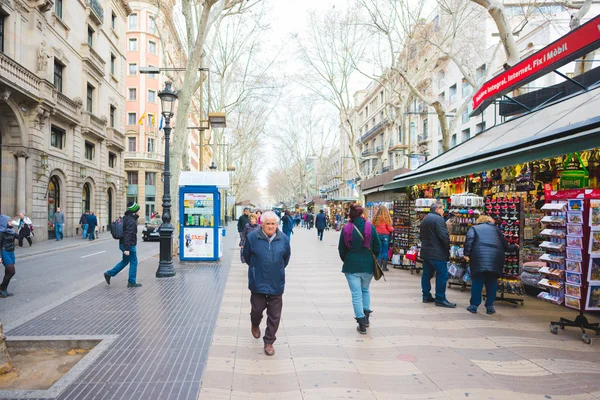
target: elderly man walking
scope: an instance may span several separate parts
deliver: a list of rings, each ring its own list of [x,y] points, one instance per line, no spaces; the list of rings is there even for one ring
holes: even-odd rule
[[[65,216],[60,207],[57,207],[56,211],[53,217],[53,219],[55,230],[55,236],[57,241],[61,241],[64,237],[63,232],[63,225],[65,222]]]
[[[278,229],[279,219],[274,212],[268,211],[262,215],[262,227],[249,233],[246,239],[243,250],[243,256],[248,266],[248,286],[251,293],[251,332],[254,338],[259,339],[261,335],[260,326],[264,310],[267,309],[267,327],[263,338],[264,344],[264,351],[267,356],[272,356],[275,352],[273,345],[276,339],[276,333],[278,329],[282,310],[282,297],[285,285],[285,269],[289,262],[291,254],[289,238]]]
[[[420,226],[421,256],[423,260],[422,284],[423,302],[428,303],[435,302],[436,306],[451,308],[455,308],[457,304],[449,302],[446,298],[446,287],[448,276],[447,263],[449,259],[450,242],[449,233],[443,217],[444,211],[443,203],[437,202],[430,207],[430,212],[423,220]],[[431,294],[431,279],[436,276],[436,282],[435,299]]]

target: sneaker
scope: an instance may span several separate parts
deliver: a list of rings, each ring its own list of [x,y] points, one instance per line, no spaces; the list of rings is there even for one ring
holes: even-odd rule
[[[493,306],[486,306],[486,313],[492,315],[490,314],[494,314],[496,312]]]
[[[477,307],[471,305],[467,307],[466,306],[466,310],[470,312],[471,313],[476,314],[477,312]]]
[[[105,271],[104,276],[105,280],[108,285],[110,285],[111,276],[106,272]]]
[[[142,284],[140,283],[131,283],[129,281],[127,287],[129,288],[142,287]]]

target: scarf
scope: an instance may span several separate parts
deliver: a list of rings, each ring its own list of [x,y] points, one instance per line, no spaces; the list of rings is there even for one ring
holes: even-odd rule
[[[354,224],[351,222],[345,225],[343,229],[344,242],[347,248],[352,248],[351,242],[353,233],[355,229],[354,228]],[[364,239],[363,247],[370,248],[371,234],[372,229],[371,228],[371,224],[369,221],[365,221],[365,232],[363,233]]]
[[[0,233],[5,233],[16,234],[14,230],[13,229],[8,227],[8,222],[10,221],[10,217],[9,217],[5,215],[0,215]]]

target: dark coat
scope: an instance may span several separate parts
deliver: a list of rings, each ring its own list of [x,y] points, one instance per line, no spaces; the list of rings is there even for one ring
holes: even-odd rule
[[[240,236],[241,237],[240,242],[240,246],[244,246],[246,240],[249,233],[260,228],[260,225],[257,224],[253,225],[249,224],[251,223],[247,223],[244,228]]]
[[[470,228],[467,234],[464,250],[464,255],[470,257],[470,266],[472,275],[477,275],[486,272],[491,272],[499,276],[502,274],[506,252],[516,251],[517,247],[513,245],[509,245],[506,239],[498,227],[491,223],[481,223]]]
[[[129,251],[131,247],[135,247],[137,244],[137,221],[138,217],[134,213],[127,210],[123,218],[123,229],[124,233],[123,237],[119,241],[120,245],[124,246],[125,251]]]
[[[293,233],[294,222],[292,218],[290,216],[284,215],[282,218],[282,229],[285,234],[289,236]]]
[[[440,260],[445,261],[449,260],[450,241],[449,234],[444,218],[435,212],[431,212],[422,220],[420,227],[421,250],[420,254],[423,259]]]
[[[96,216],[90,214],[88,217],[88,232],[93,232],[95,229],[98,223],[98,220]]]
[[[371,240],[370,247],[371,251],[363,245],[364,242],[354,228],[350,248],[346,247],[344,240],[344,234],[343,229],[340,235],[338,249],[340,257],[343,262],[342,273],[353,273],[364,272],[373,273],[374,267],[374,261],[371,252],[377,256],[380,251],[380,241],[374,226],[371,223]],[[356,219],[353,223],[364,236],[365,227],[366,223],[365,219],[361,217]]]
[[[12,232],[0,232],[0,251],[13,252],[14,252],[15,248],[15,240],[17,235],[16,235],[13,230]],[[1,259],[1,254],[0,257]]]
[[[89,215],[84,213],[83,213],[80,218],[79,224],[83,225],[87,225],[88,223],[88,219]]]
[[[239,217],[238,221],[238,225],[237,228],[239,233],[241,234],[245,226],[245,225],[249,223],[249,216],[245,214],[243,214]]]
[[[270,242],[262,228],[248,233],[243,250],[243,256],[246,262],[249,266],[248,271],[248,287],[251,292],[256,293],[272,295],[283,295],[285,284],[285,269],[289,262],[291,255],[290,241],[287,236],[277,229],[275,238]]]
[[[324,213],[319,213],[318,215],[317,213],[315,225],[318,230],[323,230],[325,229],[327,225],[327,221],[326,217]]]

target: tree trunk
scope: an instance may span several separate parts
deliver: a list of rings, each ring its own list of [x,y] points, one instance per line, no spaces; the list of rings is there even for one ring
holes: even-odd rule
[[[11,359],[6,346],[6,337],[4,334],[2,323],[0,321],[0,375],[10,372],[14,371],[14,368],[12,364]]]

